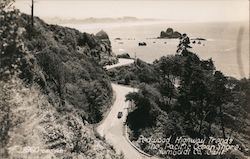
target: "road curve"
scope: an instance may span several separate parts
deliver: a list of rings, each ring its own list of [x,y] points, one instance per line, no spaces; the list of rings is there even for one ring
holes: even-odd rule
[[[114,67],[119,67],[132,64],[133,62],[134,64],[134,59],[119,58],[118,59],[118,63],[116,64],[104,66],[104,68],[109,69],[116,68]]]
[[[112,84],[113,91],[116,93],[116,99],[108,115],[104,120],[101,125],[97,126],[97,131],[101,136],[105,137],[106,141],[113,145],[117,152],[123,152],[124,155],[126,159],[147,159],[148,157],[140,153],[131,146],[126,139],[123,133],[124,133],[124,129],[123,125],[126,120],[127,113],[127,109],[129,105],[129,102],[125,102],[125,95],[133,91],[133,88],[119,85],[115,84]],[[123,115],[119,120],[117,116],[118,112],[123,112]]]
[[[124,154],[125,159],[148,159],[150,158],[138,152],[126,139],[124,133],[125,133],[124,128],[124,123],[126,119],[128,112],[129,102],[125,102],[125,97],[129,92],[133,92],[134,90],[133,88],[120,85],[112,83],[112,88],[114,92],[115,94],[116,92],[116,98],[114,102],[108,115],[107,116],[96,129],[99,134],[105,138],[107,142],[114,146],[114,147],[118,153],[121,152]],[[109,69],[126,65],[132,64],[134,61],[133,59],[119,59],[119,61],[117,64],[104,67],[107,69]],[[123,116],[119,119],[117,116],[118,112],[122,112]]]

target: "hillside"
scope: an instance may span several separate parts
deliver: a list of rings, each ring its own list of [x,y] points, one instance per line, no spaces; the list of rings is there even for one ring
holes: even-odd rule
[[[32,28],[30,24],[30,16],[22,14],[17,10],[11,9],[6,10],[5,6],[9,1],[4,1],[0,3],[0,35],[1,39],[0,44],[0,123],[0,139],[1,158],[77,158],[122,158],[122,155],[116,154],[115,150],[94,132],[92,123],[98,123],[102,118],[102,114],[107,110],[111,103],[113,94],[110,83],[105,72],[102,67],[105,64],[114,63],[118,60],[113,56],[109,39],[105,39],[86,33],[82,33],[76,30],[53,25],[48,25],[38,18],[34,18],[34,27]]]
[[[48,25],[38,18],[35,18],[35,26],[33,30],[30,29],[28,24],[29,18],[27,15],[22,14],[13,22],[18,24],[18,31],[22,31],[19,41],[23,52],[28,55],[16,59],[26,64],[19,65],[22,73],[18,76],[29,84],[37,83],[42,89],[53,100],[60,103],[58,109],[69,109],[70,111],[72,105],[80,111],[83,111],[82,115],[84,120],[93,123],[100,121],[102,112],[93,112],[95,111],[102,110],[102,106],[108,104],[111,99],[112,93],[109,81],[107,81],[105,72],[102,68],[103,63],[104,64],[116,62],[116,58],[112,54],[109,39],[100,39],[92,35],[85,33],[81,33],[76,30],[53,25]],[[16,58],[14,53],[11,57],[6,54],[2,57],[3,62],[1,67],[4,68],[4,65],[8,65],[7,60],[11,61]],[[98,110],[91,110],[93,105],[95,106],[99,106]],[[9,52],[10,47],[5,50]],[[87,104],[84,107],[83,104]]]
[[[222,72],[216,69],[212,59],[205,60],[201,59],[194,53],[189,50],[188,44],[183,45],[184,40],[181,40],[177,53],[163,57],[153,62],[153,64],[149,64],[138,59],[134,65],[117,68],[109,71],[109,75],[112,80],[122,84],[135,86],[139,88],[138,92],[129,93],[126,97],[128,101],[134,101],[131,107],[127,119],[127,124],[130,130],[130,139],[139,147],[148,153],[166,158],[172,157],[177,159],[182,158],[198,159],[201,158],[215,159],[219,158],[228,159],[234,159],[236,158],[243,159],[247,158],[250,154],[249,150],[250,146],[250,138],[249,134],[250,128],[250,91],[250,83],[249,79],[244,79],[238,80],[234,78],[225,76]],[[231,149],[224,151],[222,143],[209,143],[210,136],[219,140],[230,139],[234,140],[229,147],[233,145],[239,146],[237,150]],[[183,142],[181,146],[174,147],[176,139],[181,137],[187,139],[205,139],[205,143],[201,143],[200,149],[197,145]],[[170,142],[165,143],[160,141],[171,137]],[[184,155],[182,150],[186,150],[189,149],[189,153]],[[193,147],[191,148],[183,148],[182,145]],[[213,145],[211,149],[206,147]]]

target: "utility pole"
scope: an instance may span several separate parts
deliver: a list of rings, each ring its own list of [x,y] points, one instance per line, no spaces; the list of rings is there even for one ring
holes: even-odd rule
[[[31,9],[31,25],[33,29],[34,26],[34,0],[32,0]]]

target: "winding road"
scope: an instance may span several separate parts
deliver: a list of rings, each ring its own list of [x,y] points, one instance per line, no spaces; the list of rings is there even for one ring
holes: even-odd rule
[[[129,65],[133,63],[134,63],[134,59],[119,58],[118,61],[118,63],[116,64],[111,65],[107,65],[103,68],[109,69],[112,69],[113,68],[122,66]]]
[[[97,128],[97,132],[102,136],[105,137],[106,141],[110,144],[114,146],[114,147],[118,153],[121,152],[124,154],[125,159],[146,159],[151,158],[144,155],[139,152],[129,143],[125,137],[124,123],[126,119],[128,112],[129,102],[125,102],[125,97],[129,92],[133,92],[133,88],[119,85],[117,84],[112,83],[112,88],[116,95],[116,98],[107,117],[105,118]],[[119,63],[122,60],[123,64],[119,64],[113,65],[112,67],[106,68],[108,69],[125,65],[128,65],[134,62],[133,60],[129,59],[123,59],[119,59]],[[122,112],[123,116],[119,119],[117,116],[118,112]]]

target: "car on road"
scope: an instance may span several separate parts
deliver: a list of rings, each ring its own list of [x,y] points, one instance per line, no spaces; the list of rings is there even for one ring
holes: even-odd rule
[[[122,112],[118,112],[118,113],[117,117],[120,118],[122,117],[123,113]]]

